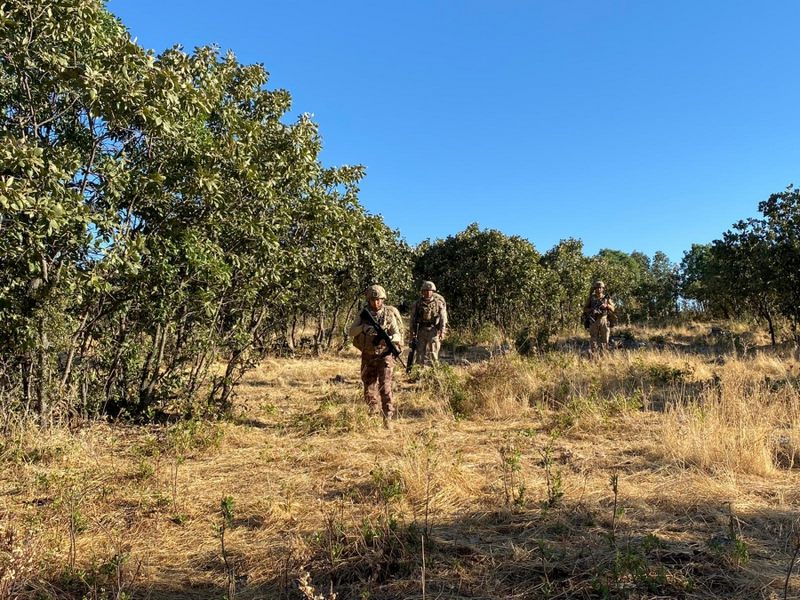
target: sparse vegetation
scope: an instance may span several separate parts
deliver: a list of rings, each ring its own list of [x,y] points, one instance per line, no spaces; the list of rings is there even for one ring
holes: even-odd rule
[[[616,597],[628,596],[757,597],[764,589],[790,597],[800,589],[793,570],[795,547],[791,542],[800,505],[794,457],[800,407],[797,396],[798,362],[774,353],[712,355],[670,348],[613,352],[601,366],[564,350],[526,358],[510,355],[463,367],[444,365],[399,382],[397,427],[389,434],[363,410],[355,358],[272,359],[246,378],[236,416],[229,421],[138,427],[89,424],[72,434],[58,429],[38,438],[21,432],[5,444],[2,480],[7,490],[6,541],[1,583],[24,600],[48,590],[60,596],[135,597],[145,588],[152,598],[191,597],[185,579],[219,597],[402,597],[419,594],[423,584],[429,598],[460,588],[485,597],[529,596]],[[453,412],[453,393],[467,410]],[[667,340],[689,333],[663,331]],[[183,456],[176,479],[173,457]],[[311,427],[322,411],[330,416]]]

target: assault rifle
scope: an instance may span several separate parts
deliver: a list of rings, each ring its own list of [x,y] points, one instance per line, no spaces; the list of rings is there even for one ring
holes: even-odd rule
[[[383,354],[383,356],[387,356],[390,354],[398,360],[403,367],[407,368],[407,366],[400,357],[401,352],[386,331],[377,323],[372,315],[366,307],[361,310],[360,318],[374,328],[378,338],[385,342],[387,349]]]

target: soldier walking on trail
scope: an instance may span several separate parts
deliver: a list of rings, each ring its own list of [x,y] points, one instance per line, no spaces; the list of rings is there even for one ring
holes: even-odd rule
[[[410,327],[412,344],[416,343],[416,363],[424,366],[437,363],[441,343],[445,336],[448,321],[446,303],[443,297],[437,293],[434,283],[430,281],[423,281],[420,289],[421,297],[413,306],[411,312]]]
[[[378,414],[379,400],[385,428],[389,426],[395,412],[392,394],[392,378],[395,359],[388,348],[386,342],[378,337],[376,329],[359,313],[349,330],[353,343],[361,352],[361,377],[364,387],[364,398],[371,413]],[[365,308],[378,326],[386,332],[399,351],[402,344],[402,321],[398,310],[394,306],[385,305],[386,295],[384,288],[379,285],[370,285],[366,291],[367,304]]]
[[[612,300],[605,295],[605,284],[601,281],[595,281],[584,309],[584,321],[588,326],[591,340],[590,349],[590,355],[594,357],[599,352],[607,352],[609,343],[611,325],[614,319],[615,306]]]

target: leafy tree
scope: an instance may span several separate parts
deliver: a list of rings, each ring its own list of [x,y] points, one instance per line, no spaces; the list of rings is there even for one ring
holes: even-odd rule
[[[657,251],[652,259],[642,252],[635,251],[629,254],[617,250],[603,249],[593,259],[593,267],[595,279],[603,280],[606,284],[608,292],[616,302],[618,315],[630,321],[674,315],[677,311],[677,303],[679,292],[679,283],[678,270],[663,252]]]
[[[643,315],[641,299],[637,294],[647,270],[647,257],[641,254],[633,255],[617,250],[603,249],[593,259],[593,280],[601,280],[605,283],[607,293],[612,296],[616,304],[618,316],[630,320]]]
[[[787,319],[797,340],[798,332],[800,292],[798,288],[800,277],[797,270],[800,265],[800,206],[798,191],[791,186],[783,192],[774,194],[758,205],[763,217],[739,221],[709,246],[694,246],[684,257],[682,264],[682,288],[685,296],[696,300],[712,312],[719,312],[726,316],[757,316],[767,323],[773,345],[777,343],[778,318]]]
[[[56,398],[60,414],[126,413],[146,417],[177,403],[186,411],[227,411],[239,377],[285,335],[292,316],[315,319],[321,332],[327,319],[333,322],[370,277],[379,276],[401,287],[408,278],[410,251],[379,218],[366,214],[357,199],[361,167],[325,168],[317,160],[321,145],[316,124],[306,115],[285,124],[291,100],[287,91],[267,89],[268,76],[262,65],[241,65],[232,53],[221,56],[216,48],[200,48],[190,55],[175,47],[156,57],[140,48],[99,0],[8,1],[0,9],[0,136],[0,345],[6,361],[0,364],[0,399],[18,413],[32,407],[47,424]],[[226,366],[220,375],[210,369],[220,359]]]
[[[635,293],[639,304],[642,308],[642,316],[646,318],[661,318],[675,315],[678,309],[679,283],[678,270],[677,266],[671,263],[665,253],[657,250],[652,259],[645,258],[645,264],[646,269],[642,274],[639,286]]]
[[[541,261],[542,265],[554,275],[553,285],[548,290],[548,302],[553,308],[555,312],[553,318],[560,330],[580,320],[584,303],[592,282],[591,261],[583,253],[583,243],[579,240],[570,238],[561,241],[544,255]]]
[[[772,274],[771,283],[777,296],[781,313],[790,321],[795,340],[800,340],[800,333],[797,329],[800,325],[800,191],[790,185],[785,191],[772,195],[765,201],[759,203],[759,210],[764,216],[764,235],[768,247],[766,261]]]
[[[65,354],[67,365],[71,364],[74,348],[102,308],[90,312],[78,305],[107,288],[108,267],[126,269],[138,248],[112,243],[118,217],[104,200],[118,195],[127,152],[139,134],[132,122],[145,123],[149,117],[139,110],[152,69],[152,59],[131,42],[125,30],[97,1],[26,2],[12,0],[0,6],[0,98],[3,108],[0,118],[0,210],[0,331],[3,354],[19,365],[24,409],[33,404],[43,423],[48,424],[56,388],[66,383],[60,373],[59,357]]]
[[[476,329],[488,322],[510,334],[524,326],[532,325],[539,332],[536,337],[545,338],[551,326],[546,316],[547,291],[549,286],[545,269],[540,264],[541,256],[530,242],[516,236],[509,237],[496,230],[480,230],[477,224],[472,224],[463,231],[445,239],[425,244],[414,265],[414,275],[417,280],[432,279],[446,296],[453,324]]]
[[[764,222],[754,219],[738,222],[731,231],[725,232],[722,240],[714,240],[712,247],[724,284],[722,290],[729,298],[735,312],[741,314],[747,312],[759,316],[767,322],[773,346],[776,342],[775,319],[780,299],[779,294],[774,285],[775,272],[771,265],[771,251]]]
[[[733,302],[736,298],[729,297],[726,282],[723,278],[721,259],[719,252],[715,253],[711,244],[693,244],[690,250],[685,252],[680,267],[680,294],[686,300],[695,302],[698,309],[713,316],[730,317],[734,308]]]

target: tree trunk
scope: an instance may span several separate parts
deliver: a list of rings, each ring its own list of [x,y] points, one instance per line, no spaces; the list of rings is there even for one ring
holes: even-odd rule
[[[49,371],[47,363],[47,354],[48,338],[44,328],[44,323],[40,318],[39,325],[39,347],[37,351],[36,366],[36,380],[35,384],[36,402],[36,408],[39,418],[40,426],[44,429],[50,428],[52,424],[52,413],[49,396]]]
[[[339,315],[342,308],[338,305],[335,309],[331,319],[331,323],[326,335],[326,350],[330,351],[338,324]]]

